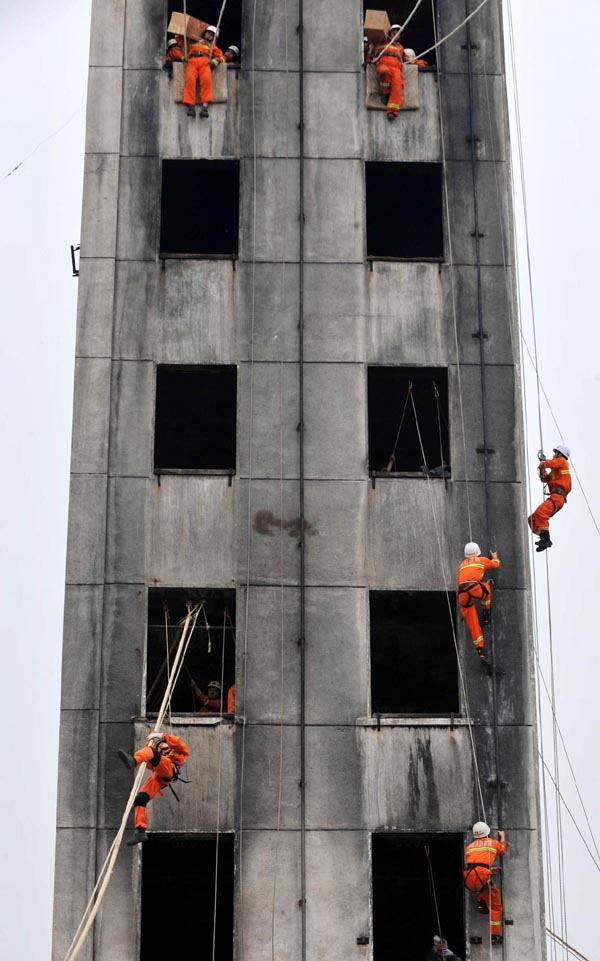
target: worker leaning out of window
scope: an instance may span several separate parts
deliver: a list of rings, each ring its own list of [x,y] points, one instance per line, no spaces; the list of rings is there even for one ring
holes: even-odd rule
[[[212,72],[223,61],[229,66],[240,62],[240,49],[232,44],[223,52],[216,44],[217,30],[216,26],[207,26],[202,37],[198,40],[187,40],[187,46],[184,36],[174,35],[167,43],[165,69],[172,71],[172,62],[182,62],[187,60],[185,69],[183,103],[187,108],[187,116],[196,117],[196,97],[197,85],[200,89],[200,118],[209,117],[208,105],[213,101]]]
[[[204,693],[193,679],[191,681],[191,687],[198,705],[196,709],[196,713],[205,714],[220,714],[224,712],[230,714],[235,714],[235,685],[232,685],[227,692],[227,701],[226,710],[222,696],[222,687],[220,681],[210,681],[207,687],[206,693]]]

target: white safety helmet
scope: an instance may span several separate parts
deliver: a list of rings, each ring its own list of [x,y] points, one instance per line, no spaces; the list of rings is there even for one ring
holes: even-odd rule
[[[215,37],[216,37],[218,31],[217,30],[216,26],[215,26],[210,25],[206,27],[204,32],[212,32]]]
[[[478,839],[488,837],[490,833],[490,827],[484,822],[480,821],[473,824],[473,835],[475,839]]]
[[[566,444],[561,443],[554,446],[553,450],[556,450],[566,458],[570,458],[570,449]]]
[[[411,48],[405,48],[404,53],[405,58],[408,60],[413,60],[416,58],[416,54],[414,50]]]
[[[388,32],[387,36],[390,37],[391,34],[395,34],[397,31],[401,30],[401,24],[395,23],[397,24],[392,24]]]
[[[478,556],[481,552],[479,546],[476,542],[468,542],[464,548],[464,557]]]
[[[232,50],[238,57],[240,54],[240,50],[237,46],[233,45],[227,46],[227,50]]]

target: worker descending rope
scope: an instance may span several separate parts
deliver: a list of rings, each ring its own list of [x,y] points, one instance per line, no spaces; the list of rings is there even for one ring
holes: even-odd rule
[[[490,551],[491,559],[481,556],[479,545],[474,542],[470,542],[465,545],[464,552],[464,559],[459,566],[457,590],[461,616],[463,617],[481,661],[485,667],[490,667],[487,661],[483,634],[476,607],[476,601],[480,601],[482,610],[482,620],[484,625],[489,625],[491,621],[492,580],[484,581],[483,577],[486,570],[499,567],[500,563],[497,552]]]
[[[179,778],[179,773],[189,754],[189,749],[183,740],[174,735],[154,732],[147,739],[146,746],[131,756],[125,751],[119,748],[118,755],[128,769],[132,770],[139,764],[145,764],[152,773],[142,786],[135,799],[134,806],[135,829],[132,838],[126,843],[130,846],[147,841],[148,837],[146,830],[148,823],[148,817],[146,809],[148,802]]]
[[[477,894],[477,908],[481,913],[490,915],[490,932],[492,944],[502,944],[502,902],[500,892],[492,879],[492,874],[500,871],[501,867],[493,867],[496,856],[504,855],[507,848],[504,831],[498,831],[500,840],[496,840],[490,837],[490,827],[482,821],[473,824],[473,841],[467,845],[465,852],[465,866],[463,870],[464,882],[467,889]]]
[[[393,24],[387,34],[387,39],[373,45],[369,53],[369,61],[373,62],[378,75],[382,92],[387,98],[387,119],[392,122],[397,118],[403,101],[404,79],[402,69],[404,46],[398,41],[402,29],[400,24]]]
[[[558,444],[553,450],[554,458],[546,459],[542,450],[538,455],[540,461],[538,469],[540,479],[544,485],[548,483],[549,495],[528,518],[528,523],[534,535],[539,536],[536,546],[536,552],[542,552],[552,546],[549,531],[549,520],[556,513],[562,509],[572,488],[570,470],[568,460],[570,456],[570,450],[565,444]]]
[[[218,66],[224,59],[222,52],[216,45],[217,28],[213,26],[207,26],[201,39],[190,44],[188,48],[188,60],[185,71],[183,103],[187,106],[187,116],[196,117],[195,107],[196,99],[196,84],[200,84],[200,99],[201,103],[200,118],[209,117],[208,105],[213,99],[212,76],[211,70]]]

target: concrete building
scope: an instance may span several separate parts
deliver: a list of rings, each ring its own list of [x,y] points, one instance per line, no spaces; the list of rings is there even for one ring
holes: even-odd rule
[[[177,615],[186,596],[204,598],[211,614],[213,650],[200,630],[194,671],[201,687],[214,675],[237,685],[235,719],[197,714],[185,673],[171,723],[192,750],[178,804],[166,794],[149,805],[151,837],[144,850],[123,848],[98,920],[81,956],[91,961],[149,961],[159,950],[165,910],[183,904],[168,940],[211,953],[215,886],[219,932],[213,957],[249,961],[340,961],[424,957],[439,928],[461,958],[488,958],[487,925],[462,887],[462,848],[483,804],[489,824],[506,828],[510,845],[501,882],[509,925],[494,957],[510,961],[538,961],[544,954],[535,718],[529,615],[518,347],[515,325],[508,127],[499,3],[489,3],[438,50],[437,67],[418,72],[420,106],[388,124],[382,110],[366,110],[361,2],[352,0],[230,0],[221,32],[226,44],[241,39],[242,68],[226,71],[227,101],[213,104],[209,120],[188,118],[163,68],[169,5],[160,0],[94,0],[92,21],[66,596],[53,959],[63,959],[122,815],[132,779],[115,757],[117,748],[139,746],[148,730],[151,693],[161,689],[161,600]],[[488,678],[457,615],[453,590],[464,543],[471,539],[500,552],[491,647],[498,673]],[[436,36],[446,36],[475,6],[475,0],[438,2]],[[435,35],[428,3],[405,34],[410,47]],[[216,18],[220,4],[188,4],[188,10]],[[406,16],[413,3],[388,5],[392,17]],[[222,853],[215,883],[216,833]]]

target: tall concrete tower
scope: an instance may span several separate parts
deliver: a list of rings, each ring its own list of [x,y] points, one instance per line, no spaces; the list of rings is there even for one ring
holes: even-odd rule
[[[363,5],[352,0],[228,0],[219,43],[241,46],[241,66],[217,69],[209,118],[186,115],[178,70],[162,69],[172,0],[94,0],[92,21],[66,596],[54,940],[54,961],[63,959],[122,815],[132,781],[115,752],[140,746],[156,713],[187,599],[203,605],[173,697],[168,724],[191,748],[185,783],[149,804],[150,838],[143,846],[122,849],[98,920],[81,956],[96,961],[144,961],[193,949],[218,961],[411,961],[425,956],[437,931],[462,958],[489,958],[488,927],[462,883],[463,848],[476,819],[508,832],[502,886],[508,924],[493,956],[508,961],[538,961],[544,954],[534,697],[530,639],[518,347],[515,325],[508,127],[499,2],[492,0],[412,73],[410,108],[389,122],[363,63]],[[466,540],[499,552],[492,625],[484,631],[495,674],[484,672],[456,608],[455,575]],[[477,6],[475,0],[425,0],[402,39],[418,53],[449,33]],[[221,3],[187,1],[188,13],[215,22]],[[407,1],[388,4],[390,19],[402,22],[414,5]],[[205,703],[210,680],[221,683],[223,705]]]

